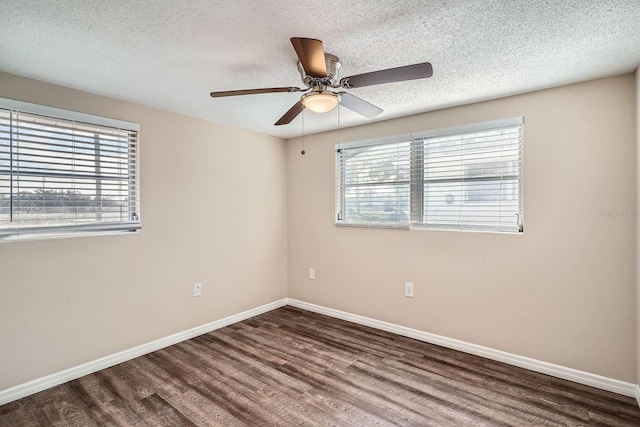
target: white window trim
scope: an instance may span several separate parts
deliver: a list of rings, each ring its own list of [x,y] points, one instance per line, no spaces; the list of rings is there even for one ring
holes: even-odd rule
[[[141,128],[139,124],[116,119],[99,116],[53,107],[25,102],[17,100],[5,98],[0,98],[0,108],[23,111],[29,113],[36,114],[68,120],[117,128],[127,130],[139,132]]]
[[[426,131],[415,132],[411,134],[414,139],[445,136],[453,134],[488,130],[503,127],[516,126],[522,126],[524,123],[524,118],[521,116],[496,120],[455,126],[430,130]]]
[[[348,149],[401,142],[406,142],[415,139],[443,136],[459,133],[463,133],[473,131],[481,131],[501,127],[524,125],[524,117],[519,116],[510,118],[455,126],[415,132],[365,139],[339,143],[335,144],[335,150],[342,149]]]

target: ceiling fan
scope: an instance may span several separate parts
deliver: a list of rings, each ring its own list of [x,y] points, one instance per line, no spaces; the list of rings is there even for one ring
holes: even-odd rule
[[[290,39],[298,57],[298,69],[305,88],[293,87],[281,87],[213,92],[209,93],[213,98],[243,95],[283,92],[305,92],[299,101],[284,114],[274,125],[288,124],[306,108],[315,112],[322,113],[330,111],[339,104],[367,118],[372,118],[382,113],[382,109],[356,96],[344,91],[334,92],[329,89],[348,89],[380,84],[425,78],[431,77],[433,73],[431,64],[427,62],[371,72],[340,78],[341,63],[338,57],[324,52],[322,41],[315,39],[294,37]]]

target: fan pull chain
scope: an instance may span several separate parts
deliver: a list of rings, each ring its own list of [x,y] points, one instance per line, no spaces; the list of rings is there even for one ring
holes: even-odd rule
[[[340,111],[339,104],[337,108],[336,107],[337,113],[337,122],[338,140],[338,148],[340,149],[341,138],[340,127]]]
[[[306,151],[305,150],[305,141],[304,124],[305,112],[303,109],[302,116],[302,121],[301,119],[302,126],[302,140],[301,142],[302,146],[301,155],[305,155]]]

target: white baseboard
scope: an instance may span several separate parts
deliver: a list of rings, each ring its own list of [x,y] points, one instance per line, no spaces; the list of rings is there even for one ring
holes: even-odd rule
[[[38,392],[118,364],[195,337],[261,314],[286,305],[288,299],[282,299],[233,315],[181,332],[111,355],[71,368],[0,391],[0,405],[5,404]]]
[[[333,317],[429,343],[479,356],[534,371],[627,396],[636,398],[640,407],[640,388],[635,384],[630,383],[534,359],[442,336],[370,318],[309,303],[289,298],[288,305],[302,309]]]

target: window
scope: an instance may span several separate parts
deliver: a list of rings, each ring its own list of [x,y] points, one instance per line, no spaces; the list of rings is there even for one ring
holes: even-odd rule
[[[140,227],[138,164],[138,125],[130,123],[0,98],[0,239],[9,239],[25,235],[63,235],[77,233],[137,231]]]
[[[339,151],[339,158],[342,187],[341,196],[341,204],[343,208],[339,213],[339,221],[348,218],[349,223],[368,224],[372,223],[390,226],[408,223],[410,212],[410,142],[374,145]]]
[[[522,118],[518,118],[453,129],[434,131],[393,142],[357,142],[337,146],[336,223],[343,225],[443,229],[463,229],[493,231],[522,231],[522,158],[523,124]]]

